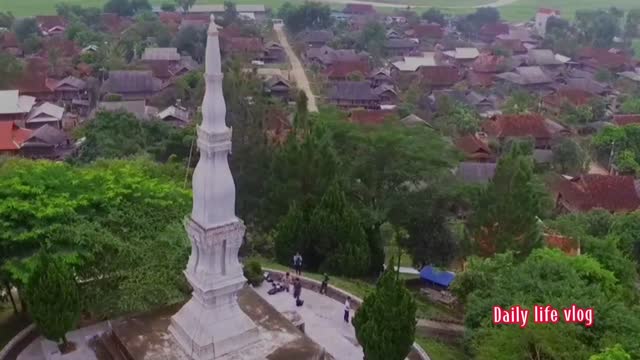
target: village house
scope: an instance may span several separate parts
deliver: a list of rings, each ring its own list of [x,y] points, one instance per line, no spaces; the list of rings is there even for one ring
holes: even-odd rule
[[[467,77],[469,84],[474,87],[491,87],[494,83],[494,75],[510,70],[510,61],[505,57],[483,53],[471,64],[471,70],[468,72]]]
[[[344,108],[355,108],[378,109],[380,108],[380,99],[373,91],[368,81],[343,81],[339,82],[335,82],[329,85],[327,100],[330,104]]]
[[[150,120],[158,114],[158,109],[151,106],[147,106],[145,99],[139,100],[111,101],[103,101],[98,103],[95,111],[103,111],[116,112],[120,111],[127,112],[142,120]]]
[[[167,81],[175,77],[180,76],[194,69],[198,68],[198,64],[189,56],[181,56],[178,52],[176,48],[146,48],[141,58],[141,62],[152,71],[153,76],[163,81]]]
[[[65,109],[59,106],[46,102],[37,106],[33,107],[26,120],[26,127],[29,129],[36,129],[44,125],[48,125],[57,129],[61,129],[65,111]]]
[[[268,79],[265,83],[265,88],[266,92],[272,96],[279,98],[284,101],[287,102],[291,100],[291,86],[289,82],[281,76],[275,75]]]
[[[472,90],[467,93],[465,97],[466,100],[465,103],[474,109],[480,116],[485,117],[490,117],[501,113],[499,109],[498,104],[499,98],[494,94],[482,94],[478,92]]]
[[[544,91],[549,89],[554,79],[539,66],[522,66],[517,68],[513,71],[501,73],[496,75],[495,78],[504,82],[520,86],[530,91]]]
[[[263,4],[234,4],[239,18],[246,20],[251,20],[259,22],[266,20],[266,14],[267,10]],[[225,10],[225,4],[195,4],[189,8],[187,12],[190,15],[197,15],[206,16],[213,15],[217,18],[224,16]]]
[[[381,85],[393,85],[395,80],[391,77],[391,73],[390,69],[386,68],[380,68],[373,71],[368,75],[368,79],[373,87],[377,87]]]
[[[421,39],[421,40],[425,39],[441,40],[444,36],[445,32],[440,24],[430,23],[419,23],[414,25],[409,29],[405,31],[405,35],[414,38]]]
[[[334,39],[334,35],[331,31],[327,30],[308,30],[301,33],[299,37],[306,47],[322,47],[326,45]]]
[[[373,88],[373,92],[379,97],[381,105],[393,105],[397,103],[398,99],[398,95],[393,85],[383,84]]]
[[[23,55],[23,51],[18,41],[15,33],[10,31],[0,32],[0,50],[5,52],[15,57],[20,57]]]
[[[547,67],[551,69],[554,69],[562,66],[564,63],[558,60],[552,50],[544,49],[532,49],[528,51],[527,60],[527,65],[532,66],[536,66]]]
[[[414,114],[411,114],[401,119],[400,118],[400,122],[403,126],[408,127],[427,127],[433,129],[432,125],[425,120]]]
[[[479,32],[477,35],[478,39],[487,43],[491,43],[495,41],[498,36],[503,35],[509,34],[509,25],[505,23],[492,23],[490,24],[486,24],[481,27]]]
[[[488,144],[487,137],[483,132],[478,134],[466,135],[455,139],[454,143],[455,147],[463,153],[466,160],[474,162],[495,162],[495,155]]]
[[[189,111],[185,108],[178,104],[176,105],[172,105],[161,111],[157,113],[155,117],[161,121],[169,124],[175,127],[181,128],[187,126],[191,121],[191,117]]]
[[[571,178],[572,177],[559,176],[551,182],[550,188],[555,198],[556,204],[556,210],[561,213],[587,212],[596,209],[603,209],[613,213],[624,213],[635,211],[640,205],[640,197],[638,194],[638,185],[633,177],[629,176],[606,175],[592,174],[586,174]]]
[[[0,155],[17,155],[24,143],[29,137],[31,134],[30,130],[21,128],[13,121],[0,121]]]
[[[40,159],[61,160],[72,154],[75,147],[67,135],[62,130],[46,124],[33,131],[30,135],[22,144],[19,154],[27,158]]]
[[[434,52],[425,52],[420,56],[405,56],[402,60],[398,61],[392,63],[391,70],[391,75],[394,76],[394,73],[412,73],[417,71],[423,67],[430,67],[437,66],[439,63]]]
[[[44,16],[36,16],[35,19],[37,24],[40,31],[43,36],[50,36],[62,34],[65,32],[67,26],[67,22],[65,18],[61,16],[53,15],[48,15]]]
[[[526,54],[528,51],[527,47],[525,47],[524,43],[519,39],[514,39],[498,38],[493,44],[494,48],[506,50],[510,52],[511,54],[516,55]]]
[[[222,40],[222,50],[225,55],[233,55],[245,57],[250,60],[261,59],[264,53],[264,49],[262,39],[257,37],[233,37]]]
[[[444,51],[443,54],[454,60],[456,64],[461,65],[469,65],[481,55],[477,48],[455,48],[455,50],[449,51]]]
[[[335,62],[330,65],[326,68],[325,73],[328,79],[332,81],[344,81],[348,80],[353,76],[358,76],[364,79],[370,70],[369,64],[367,61],[345,62],[341,61],[339,62]]]
[[[482,129],[490,138],[503,143],[512,138],[531,139],[534,141],[534,147],[540,149],[550,149],[553,136],[553,133],[544,117],[538,114],[520,114],[518,115],[496,115],[487,120],[482,123]]]
[[[387,53],[391,56],[407,56],[413,53],[417,50],[419,45],[417,41],[410,39],[389,39],[385,41],[384,48]]]
[[[568,105],[574,107],[587,106],[594,97],[590,92],[578,88],[564,87],[554,93],[543,97],[542,102],[544,107],[550,112],[554,114],[559,114],[562,110],[563,106]]]
[[[614,124],[618,126],[639,125],[640,125],[640,114],[620,114],[616,115],[613,115],[612,119]]]
[[[595,72],[599,70],[607,70],[613,72],[622,72],[628,70],[633,70],[634,60],[629,56],[625,54],[612,52],[606,49],[588,48],[583,48],[578,51],[578,56],[577,58],[583,69],[591,72]]]
[[[277,42],[269,41],[271,42],[266,43],[264,47],[264,52],[262,57],[262,61],[266,63],[282,63],[286,61],[286,54],[283,47]]]
[[[457,178],[464,183],[471,184],[485,184],[489,183],[495,174],[497,163],[485,162],[480,162],[462,161],[454,172]]]
[[[87,85],[85,81],[73,76],[69,76],[57,81],[49,81],[48,85],[53,92],[56,101],[63,103],[71,103],[75,99],[88,99],[87,89]]]
[[[161,89],[162,84],[161,80],[154,77],[151,71],[131,70],[121,70],[117,71],[109,71],[107,80],[102,85],[101,94],[116,94],[121,96],[122,100],[136,100],[149,99]]]
[[[358,53],[352,49],[342,49],[336,50],[327,46],[323,46],[316,48],[310,48],[306,51],[305,56],[306,61],[324,68],[336,62],[340,62],[344,63],[351,62],[361,62],[368,61],[368,56],[363,53]]]
[[[11,122],[25,120],[35,104],[36,100],[35,98],[31,96],[21,95],[18,90],[0,90],[0,122],[10,121]]]
[[[432,89],[438,89],[451,87],[463,79],[463,75],[457,67],[448,65],[440,65],[438,66],[433,66],[421,67],[420,70],[421,80],[424,85]]]
[[[552,17],[560,17],[560,11],[552,9],[546,8],[540,8],[537,12],[535,16],[534,25],[535,30],[539,36],[544,38],[546,34],[546,30],[548,19]]]

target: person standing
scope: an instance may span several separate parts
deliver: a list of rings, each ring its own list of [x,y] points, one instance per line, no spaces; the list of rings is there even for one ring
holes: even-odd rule
[[[320,294],[325,294],[326,296],[328,284],[329,278],[327,274],[328,273],[324,273],[324,277],[322,282],[321,284],[320,291],[319,289]]]
[[[347,298],[344,305],[344,322],[348,324],[349,323],[350,313],[350,302],[351,298],[349,297],[347,297]]]
[[[290,288],[291,282],[291,277],[289,272],[286,272],[286,273],[283,280],[283,286],[284,286],[287,293],[288,293]]]
[[[301,275],[301,271],[302,267],[303,259],[299,252],[298,252],[294,255],[293,260],[293,264],[296,275]]]
[[[298,301],[301,295],[301,290],[302,288],[301,283],[299,278],[295,278],[293,284],[293,297]]]

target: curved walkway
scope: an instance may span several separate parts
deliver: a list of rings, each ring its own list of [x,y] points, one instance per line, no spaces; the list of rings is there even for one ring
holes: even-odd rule
[[[316,99],[311,89],[310,84],[302,64],[290,45],[283,28],[283,24],[274,24],[274,29],[280,43],[283,47],[292,66],[291,74],[293,75],[298,88],[304,91],[308,99],[308,112],[319,112],[316,103]]]
[[[433,7],[432,5],[420,4],[392,3],[375,1],[353,0],[316,0],[320,2],[330,3],[347,4],[349,3],[354,4],[360,4],[371,5],[375,7],[390,8],[399,8],[403,9],[412,8],[428,8]],[[448,6],[444,7],[440,6],[436,6],[437,8],[446,9],[472,9],[486,7],[500,7],[512,4],[517,2],[520,0],[498,0],[485,4],[466,6]]]

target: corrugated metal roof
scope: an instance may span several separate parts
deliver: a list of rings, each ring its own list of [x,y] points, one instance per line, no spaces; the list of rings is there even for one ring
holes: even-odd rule
[[[32,108],[35,103],[35,98],[30,96],[20,95],[18,90],[5,90],[0,92],[0,114],[13,114],[28,113]]]
[[[419,67],[424,66],[437,66],[434,52],[425,52],[422,57],[409,57],[411,56],[404,57],[404,61],[398,61],[393,63],[393,66],[397,68],[400,71],[410,71],[415,72]]]
[[[180,55],[175,47],[169,48],[146,48],[143,54],[141,59],[147,61],[156,61],[160,60],[171,61],[178,61],[181,59]]]

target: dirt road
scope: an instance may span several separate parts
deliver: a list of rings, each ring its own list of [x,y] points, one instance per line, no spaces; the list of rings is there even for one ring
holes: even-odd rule
[[[274,29],[280,43],[284,48],[292,67],[291,74],[293,77],[298,88],[304,91],[308,99],[308,112],[317,112],[318,110],[316,103],[316,99],[311,89],[310,84],[301,62],[291,47],[284,32],[283,25],[279,24],[274,24]]]

